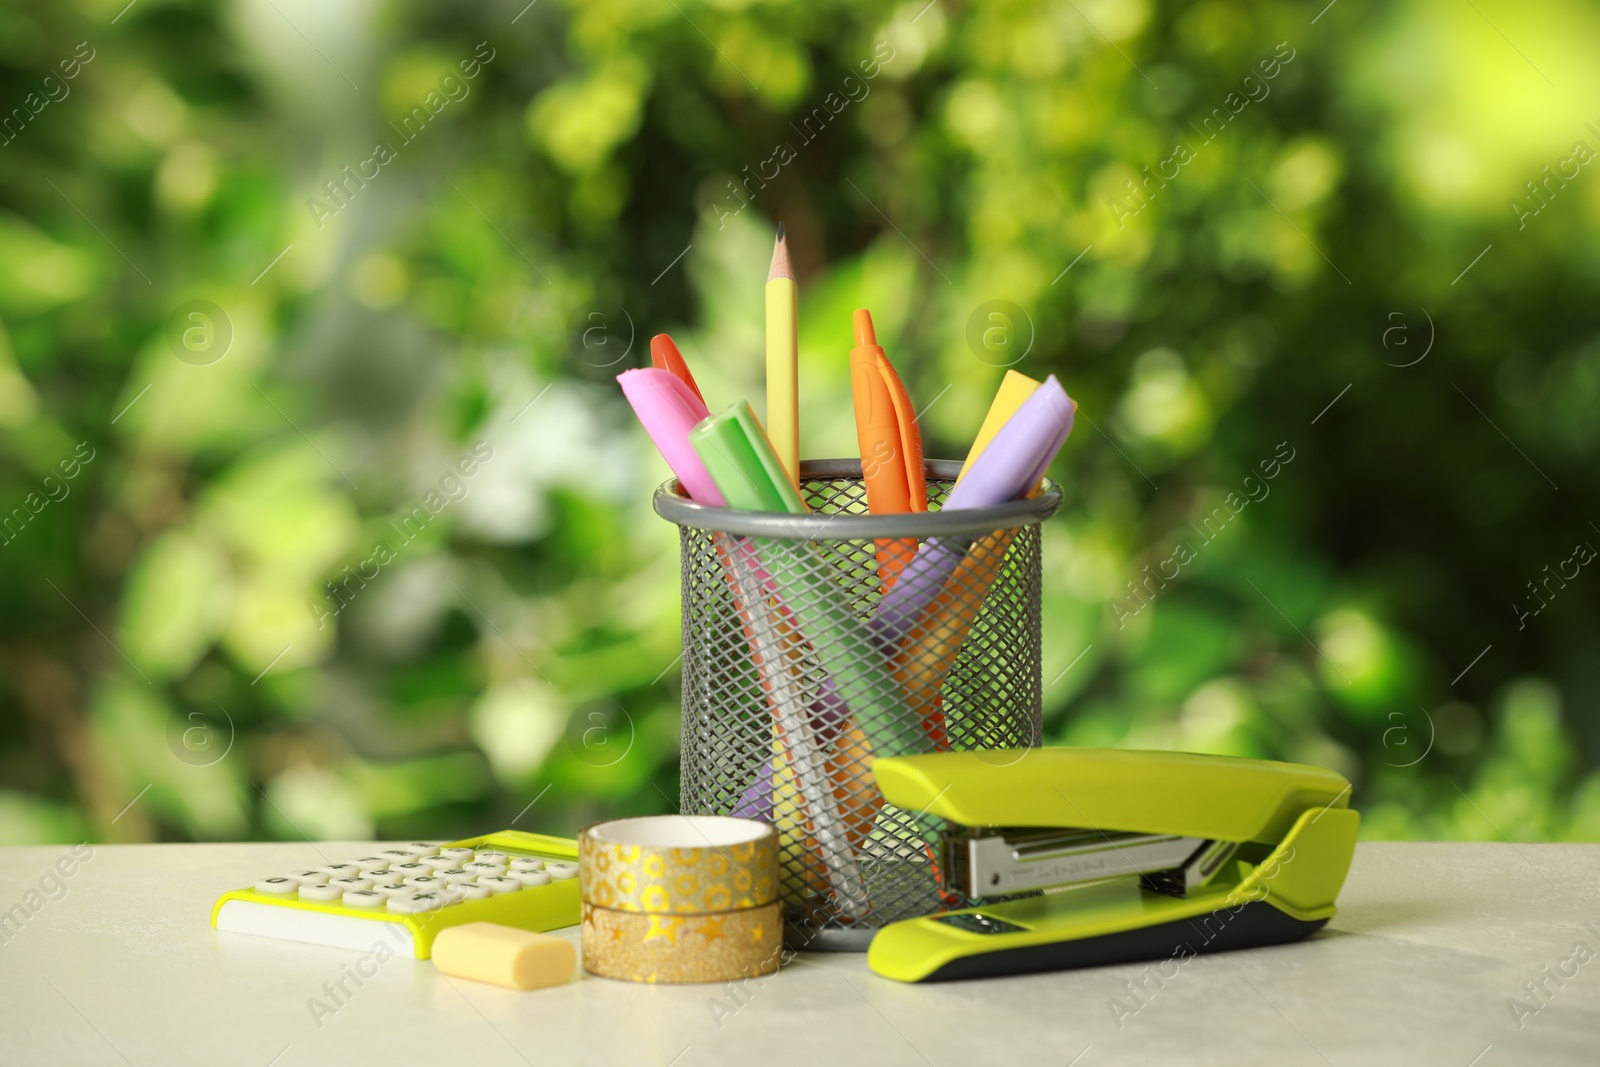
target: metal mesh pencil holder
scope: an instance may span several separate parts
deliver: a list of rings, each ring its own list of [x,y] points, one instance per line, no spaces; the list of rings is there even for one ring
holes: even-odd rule
[[[801,492],[812,513],[804,516],[739,511],[693,503],[670,480],[654,494],[656,512],[680,528],[683,625],[681,806],[685,813],[733,815],[770,821],[779,829],[786,940],[795,949],[862,951],[880,925],[970,902],[941,893],[934,844],[939,820],[883,803],[869,770],[874,757],[936,751],[1030,747],[1041,744],[1040,525],[1062,502],[1053,482],[1031,498],[985,509],[939,512],[961,464],[934,460],[926,463],[928,513],[868,516],[860,463],[849,459],[801,462]]]

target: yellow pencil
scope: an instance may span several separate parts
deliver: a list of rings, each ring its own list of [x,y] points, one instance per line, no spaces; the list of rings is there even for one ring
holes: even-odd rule
[[[776,455],[792,483],[798,488],[799,443],[798,438],[798,352],[797,333],[798,289],[788,253],[784,228],[780,221],[765,291],[766,311],[766,357],[767,391],[766,432]]]

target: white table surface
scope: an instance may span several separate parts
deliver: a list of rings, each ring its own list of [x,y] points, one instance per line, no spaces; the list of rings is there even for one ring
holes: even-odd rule
[[[103,845],[0,951],[0,1065],[268,1066],[422,1064],[502,1065],[635,1064],[645,1067],[837,1065],[1140,1064],[1474,1065],[1600,1063],[1600,845],[1362,843],[1331,927],[1302,944],[1194,958],[1118,1027],[1110,1005],[1143,970],[1133,965],[1005,979],[926,985],[903,985],[870,974],[861,955],[808,954],[738,997],[720,986],[644,986],[580,976],[564,987],[527,993],[445,978],[426,962],[392,959],[319,1025],[307,1003],[362,954],[212,931],[207,918],[216,895],[274,872],[368,853],[371,844]],[[67,847],[0,848],[0,911],[22,900]],[[1522,988],[1571,959],[1580,941],[1597,955],[1564,982],[1548,978],[1549,1002],[1517,1024],[1510,999],[1541,1005]]]

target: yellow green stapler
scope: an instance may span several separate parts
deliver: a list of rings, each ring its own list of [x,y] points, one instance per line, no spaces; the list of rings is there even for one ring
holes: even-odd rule
[[[1314,934],[1331,918],[1353,854],[1360,816],[1348,808],[1349,782],[1330,770],[1278,762],[1168,752],[1046,747],[1011,751],[953,752],[877,759],[872,768],[884,798],[897,807],[946,821],[937,848],[942,889],[979,905],[889,924],[875,935],[867,963],[879,975],[907,982],[966,979],[1110,964],[1286,943]]]

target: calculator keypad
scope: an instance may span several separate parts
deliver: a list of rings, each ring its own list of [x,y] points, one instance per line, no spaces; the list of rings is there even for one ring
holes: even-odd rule
[[[384,910],[392,914],[419,914],[468,900],[484,899],[577,877],[577,864],[509,854],[498,850],[439,846],[414,841],[372,855],[264,878],[253,884],[256,892],[274,897],[339,904],[361,910]]]

